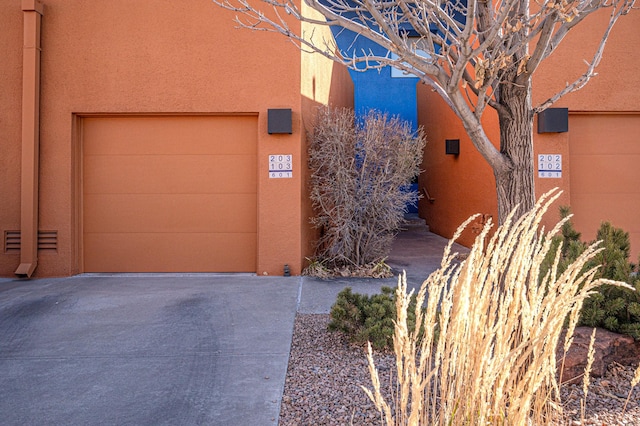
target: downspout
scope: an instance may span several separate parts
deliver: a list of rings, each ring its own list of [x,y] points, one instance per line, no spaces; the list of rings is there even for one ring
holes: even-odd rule
[[[37,266],[38,234],[38,224],[39,140],[40,88],[40,64],[41,48],[40,39],[43,4],[38,0],[22,0],[22,9],[24,18],[23,73],[22,118],[22,149],[21,172],[21,217],[20,264],[14,274],[24,277],[30,278]]]

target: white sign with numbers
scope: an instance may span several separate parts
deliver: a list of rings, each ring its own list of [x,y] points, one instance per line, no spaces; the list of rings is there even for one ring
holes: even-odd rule
[[[538,178],[562,178],[562,154],[538,154]]]
[[[269,157],[269,178],[292,178],[292,154],[270,154]]]

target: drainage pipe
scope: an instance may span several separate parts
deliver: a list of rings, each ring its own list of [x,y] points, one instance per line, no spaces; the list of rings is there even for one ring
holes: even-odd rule
[[[20,264],[14,274],[30,278],[37,266],[38,214],[39,148],[40,81],[40,66],[41,46],[40,42],[41,22],[43,11],[43,4],[38,0],[22,0],[22,9],[24,17],[23,74],[22,117],[22,149],[21,172],[21,217]]]

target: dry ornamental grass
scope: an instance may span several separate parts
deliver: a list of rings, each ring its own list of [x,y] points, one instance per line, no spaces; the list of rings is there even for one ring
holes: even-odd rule
[[[363,346],[351,343],[345,334],[327,331],[327,326],[330,321],[329,314],[298,314],[296,318],[290,357],[279,420],[279,426],[336,426],[340,425],[369,426],[380,426],[383,422],[373,403],[367,397],[360,386],[370,382],[366,356],[366,350]],[[561,385],[560,389],[564,415],[557,426],[640,426],[640,387],[630,390],[630,383],[634,374],[634,368],[613,363],[601,378],[592,378],[588,394],[585,400],[582,383]],[[373,351],[382,386],[382,394],[392,402],[397,392],[394,384],[395,358],[390,351]],[[625,408],[625,402],[629,395],[629,402]]]
[[[557,191],[542,196],[533,210],[516,220],[511,216],[490,236],[491,223],[487,224],[476,240],[466,260],[459,264],[454,262],[456,254],[451,252],[451,242],[445,250],[440,269],[431,274],[423,284],[417,296],[417,308],[415,329],[407,328],[407,310],[411,297],[406,291],[406,280],[401,277],[397,291],[397,316],[394,339],[396,392],[390,402],[383,395],[371,348],[368,355],[370,373],[373,387],[365,390],[388,426],[403,425],[547,425],[557,423],[562,419],[562,404],[559,385],[557,381],[556,348],[560,344],[567,352],[583,301],[601,284],[627,285],[623,283],[595,279],[596,269],[585,270],[584,266],[599,250],[597,244],[592,245],[562,273],[558,274],[558,254],[550,270],[543,275],[541,266],[563,221],[547,232],[540,228],[541,217],[559,196]],[[585,395],[589,384],[588,370],[584,377]],[[567,337],[561,341],[561,333],[568,326]],[[461,226],[453,240],[473,217]]]

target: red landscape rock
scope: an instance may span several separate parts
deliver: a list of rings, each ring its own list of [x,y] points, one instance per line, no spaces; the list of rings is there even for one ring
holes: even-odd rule
[[[602,377],[609,365],[614,362],[625,366],[636,365],[640,360],[640,342],[635,342],[632,337],[618,334],[602,329],[597,329],[595,345],[595,356],[591,371],[591,377]],[[587,357],[591,336],[593,329],[589,327],[577,327],[574,333],[574,339],[564,361],[564,368],[560,379],[561,383],[581,381],[587,362]],[[562,369],[562,346],[558,350],[558,368]]]

